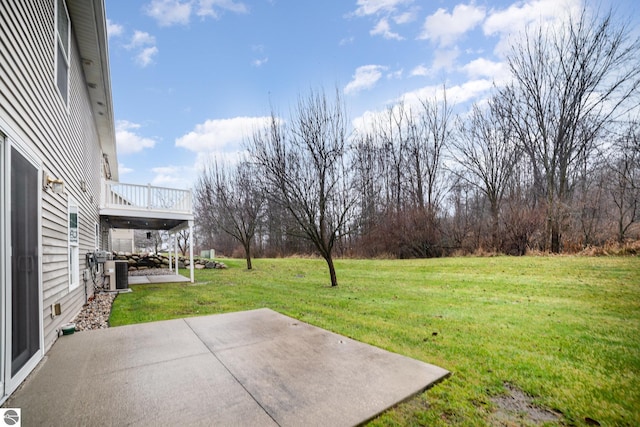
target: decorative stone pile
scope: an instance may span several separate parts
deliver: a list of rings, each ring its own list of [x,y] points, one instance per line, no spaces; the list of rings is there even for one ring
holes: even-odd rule
[[[83,306],[82,310],[74,320],[77,332],[78,331],[97,329],[104,329],[109,327],[108,320],[109,320],[112,304],[116,296],[116,293],[96,293],[93,299]]]
[[[135,254],[127,252],[114,252],[112,259],[118,261],[128,261],[128,271],[137,271],[160,268],[165,269],[169,268],[169,258],[163,255],[149,254]],[[194,268],[199,269],[224,269],[228,267],[222,262],[199,258],[194,258]],[[181,256],[178,259],[178,268],[189,268],[190,264],[189,259]],[[175,257],[172,257],[172,267],[175,266]]]
[[[194,269],[225,269],[228,267],[224,263],[217,261],[210,260],[206,259],[194,258]],[[186,259],[186,267],[189,267],[189,263]]]

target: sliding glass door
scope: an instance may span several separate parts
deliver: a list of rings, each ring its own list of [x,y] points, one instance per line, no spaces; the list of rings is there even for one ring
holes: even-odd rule
[[[37,168],[16,149],[11,148],[11,177],[10,192],[11,268],[10,317],[11,363],[10,374],[13,378],[40,349],[39,279],[38,218],[39,173]]]

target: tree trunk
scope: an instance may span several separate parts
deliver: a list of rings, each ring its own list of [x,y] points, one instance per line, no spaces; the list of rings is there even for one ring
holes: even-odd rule
[[[492,239],[491,243],[493,247],[492,249],[497,252],[500,250],[501,245],[499,241],[500,240],[499,231],[499,211],[498,202],[494,199],[490,200],[491,208],[490,206],[491,214],[491,219],[492,223],[491,225],[492,229],[491,233]]]
[[[330,255],[326,257],[325,257],[329,270],[331,281],[331,286],[333,287],[338,286],[337,278],[335,269],[332,257]]]
[[[252,262],[250,252],[250,243],[244,244],[246,262],[247,266],[247,270],[251,270],[252,268]]]
[[[552,224],[551,233],[551,253],[557,254],[561,252],[561,236],[560,227],[558,221],[554,220]]]

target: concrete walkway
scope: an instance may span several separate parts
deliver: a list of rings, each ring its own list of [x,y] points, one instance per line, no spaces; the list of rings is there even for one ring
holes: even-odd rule
[[[155,275],[133,276],[128,276],[128,284],[146,284],[155,283],[153,284],[167,283],[190,282],[190,279],[178,274],[172,275]]]
[[[23,425],[148,425],[347,426],[360,424],[399,402],[426,389],[450,374],[444,369],[373,347],[304,323],[267,309],[158,322],[82,332],[60,338],[37,369],[3,406],[22,408]]]

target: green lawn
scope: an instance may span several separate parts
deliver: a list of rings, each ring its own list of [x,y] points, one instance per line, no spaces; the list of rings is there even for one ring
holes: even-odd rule
[[[197,284],[132,285],[134,292],[116,297],[110,321],[112,326],[141,322],[267,307],[298,319],[382,348],[440,366],[451,371],[453,375],[441,384],[387,412],[373,421],[372,425],[469,425],[496,424],[494,397],[506,392],[505,383],[516,387],[533,397],[536,404],[562,413],[561,425],[586,425],[596,419],[601,425],[640,425],[640,257],[557,257],[535,257],[455,258],[420,260],[338,260],[336,264],[340,286],[329,288],[327,268],[321,259],[255,259],[253,271],[246,271],[242,260],[225,260],[230,269],[196,271]],[[522,419],[512,424],[527,424]]]

